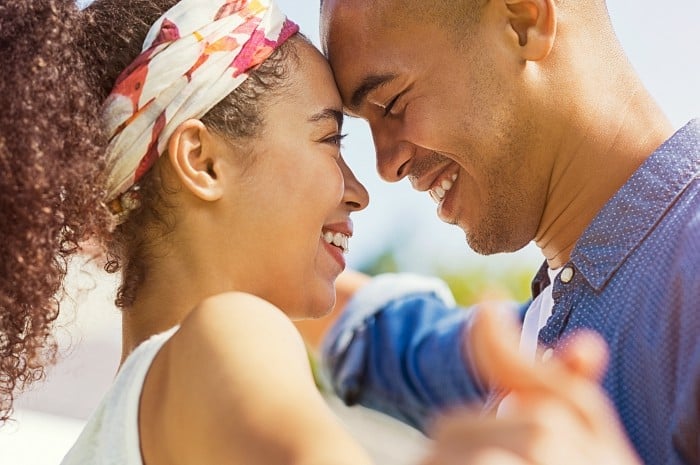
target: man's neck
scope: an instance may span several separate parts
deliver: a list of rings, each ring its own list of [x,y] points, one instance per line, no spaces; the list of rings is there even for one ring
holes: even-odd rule
[[[632,96],[620,113],[607,112],[617,117],[606,120],[597,115],[595,120],[581,131],[571,130],[564,138],[553,166],[546,206],[535,239],[536,244],[540,247],[551,268],[558,268],[568,262],[575,245],[588,226],[603,207],[627,181],[643,162],[665,141],[672,135],[674,129],[645,91]]]

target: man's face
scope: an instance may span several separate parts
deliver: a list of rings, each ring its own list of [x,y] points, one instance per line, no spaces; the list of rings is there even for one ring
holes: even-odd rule
[[[469,244],[476,252],[487,254],[517,250],[533,239],[543,211],[548,177],[542,142],[534,129],[536,112],[533,87],[524,77],[525,65],[504,43],[507,21],[502,19],[495,2],[487,2],[479,22],[465,26],[462,44],[456,43],[461,34],[425,20],[394,21],[368,0],[324,0],[321,16],[322,40],[339,88],[346,112],[369,121],[375,145],[378,171],[385,180],[392,182],[407,177],[415,189],[428,192],[438,204],[437,213],[443,221],[457,225],[464,230]]]

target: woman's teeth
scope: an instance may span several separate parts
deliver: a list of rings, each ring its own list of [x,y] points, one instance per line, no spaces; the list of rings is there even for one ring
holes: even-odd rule
[[[338,232],[325,231],[322,235],[324,241],[341,249],[343,253],[347,253],[349,250],[349,236],[342,233]]]
[[[452,187],[457,178],[457,172],[451,175],[450,179],[444,179],[437,185],[431,189],[430,189],[429,193],[431,197],[436,203],[440,203],[444,198],[446,194]]]

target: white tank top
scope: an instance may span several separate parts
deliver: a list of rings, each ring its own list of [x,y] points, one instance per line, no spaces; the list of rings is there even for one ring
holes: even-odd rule
[[[95,411],[91,416],[79,437],[61,463],[61,465],[143,465],[140,449],[140,443],[138,423],[139,403],[145,378],[153,360],[163,345],[177,331],[177,326],[167,331],[153,336],[138,346],[128,357],[120,369],[113,384]]]

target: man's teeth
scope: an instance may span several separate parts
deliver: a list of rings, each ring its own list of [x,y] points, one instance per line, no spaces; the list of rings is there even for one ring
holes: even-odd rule
[[[324,231],[323,238],[326,242],[342,249],[345,254],[349,251],[349,236],[339,232]]]
[[[438,204],[443,199],[446,194],[452,187],[457,178],[457,172],[451,175],[450,179],[443,179],[440,184],[432,188],[429,192],[432,199]]]

